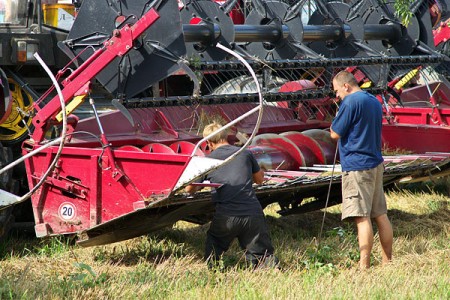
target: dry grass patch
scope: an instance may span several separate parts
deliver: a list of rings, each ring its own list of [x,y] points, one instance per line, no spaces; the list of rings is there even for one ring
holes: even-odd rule
[[[208,270],[202,259],[205,236],[208,225],[199,226],[184,222],[177,223],[174,228],[162,230],[150,235],[111,245],[88,248],[81,248],[67,238],[39,239],[15,238],[0,246],[0,299],[211,299],[389,299],[448,299],[450,295],[449,263],[450,259],[449,233],[450,229],[449,197],[428,185],[408,187],[387,192],[389,212],[394,228],[394,261],[386,267],[380,267],[378,235],[376,237],[372,268],[366,272],[360,272],[357,266],[358,258],[356,232],[353,224],[340,222],[340,206],[331,207],[327,211],[320,245],[318,239],[323,216],[321,211],[296,216],[278,217],[276,204],[267,208],[268,220],[276,253],[281,261],[282,271],[273,269],[253,271],[244,267],[242,250],[235,243],[225,257],[223,270]]]

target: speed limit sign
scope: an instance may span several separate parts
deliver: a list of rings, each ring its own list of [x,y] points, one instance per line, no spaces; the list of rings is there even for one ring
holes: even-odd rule
[[[65,221],[71,220],[75,218],[76,214],[76,207],[72,203],[66,202],[61,204],[58,211],[59,213],[60,218]]]

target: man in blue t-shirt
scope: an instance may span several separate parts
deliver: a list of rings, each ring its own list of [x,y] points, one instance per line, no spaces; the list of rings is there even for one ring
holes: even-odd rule
[[[269,234],[262,208],[253,188],[253,183],[261,184],[264,179],[264,175],[252,153],[247,150],[243,150],[234,159],[208,174],[205,179],[213,183],[219,183],[223,186],[212,190],[212,200],[215,205],[215,213],[207,234],[205,249],[205,258],[210,264],[219,260],[222,254],[227,251],[232,241],[237,237],[240,247],[245,250],[246,259],[254,266],[277,266],[279,260],[273,255],[274,249]],[[211,151],[208,157],[224,160],[237,152],[241,148],[228,144],[227,139],[227,132],[225,130],[208,139],[208,145]],[[213,123],[205,127],[202,135],[205,137],[220,129],[221,125],[217,123]],[[193,193],[198,190],[197,186],[190,185],[186,187],[186,192]]]
[[[346,71],[341,71],[333,78],[333,88],[336,93],[336,97],[342,100],[338,113],[333,121],[330,129],[332,138],[338,141],[340,160],[343,172],[342,177],[342,219],[352,218],[356,222],[358,233],[360,256],[360,269],[370,268],[370,257],[373,244],[373,232],[371,219],[375,220],[378,228],[382,250],[382,263],[385,264],[391,261],[392,255],[393,233],[391,224],[387,216],[387,208],[383,188],[383,176],[384,168],[381,150],[382,106],[374,96],[360,89],[354,76]]]

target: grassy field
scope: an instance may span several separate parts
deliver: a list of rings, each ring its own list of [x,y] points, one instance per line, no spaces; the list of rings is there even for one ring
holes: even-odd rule
[[[365,272],[359,271],[356,234],[354,226],[340,221],[340,206],[328,208],[320,244],[318,240],[323,215],[320,211],[296,216],[280,217],[276,214],[277,206],[271,206],[265,210],[277,255],[281,261],[281,270],[270,269],[254,271],[244,268],[243,255],[235,243],[223,260],[223,270],[208,270],[202,259],[205,235],[208,225],[200,226],[180,222],[173,228],[124,242],[89,248],[81,248],[68,239],[56,238],[43,240],[17,236],[0,245],[0,299],[247,299],[450,299],[450,222],[448,180],[436,185],[424,184],[411,185],[387,192],[389,213],[394,229],[394,261],[389,265],[381,268],[379,240],[376,235],[372,269]]]

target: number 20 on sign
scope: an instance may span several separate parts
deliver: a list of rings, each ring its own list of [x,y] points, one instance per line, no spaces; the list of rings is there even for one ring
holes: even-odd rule
[[[76,210],[75,206],[71,203],[67,202],[61,204],[58,211],[59,213],[60,218],[66,221],[68,221],[74,219],[76,215]]]

